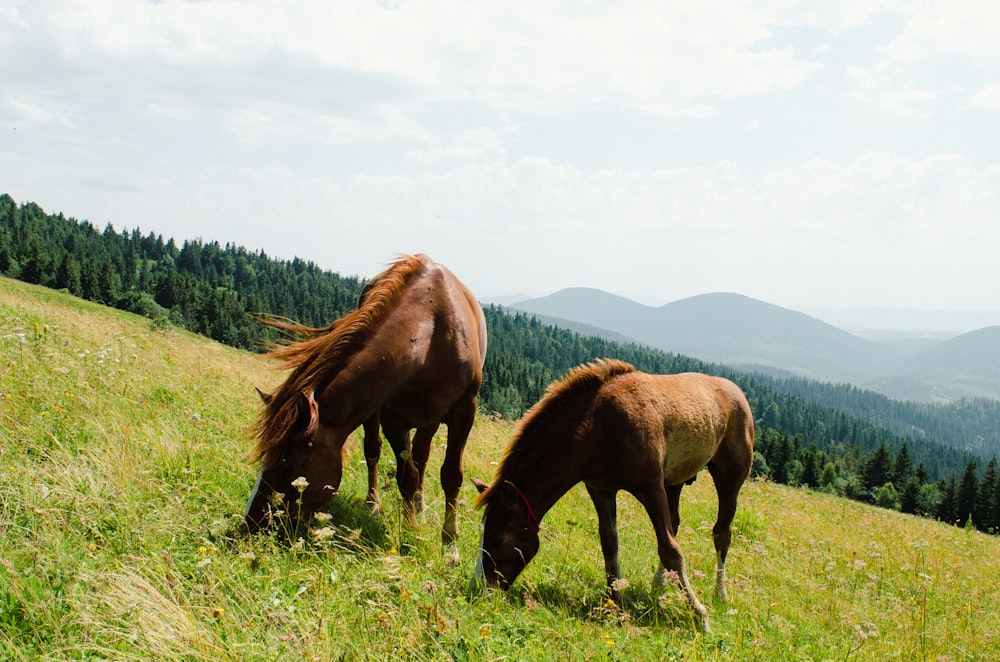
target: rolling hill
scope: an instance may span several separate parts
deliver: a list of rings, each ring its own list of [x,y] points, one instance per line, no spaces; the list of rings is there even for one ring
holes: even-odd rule
[[[833,382],[844,382],[868,388],[898,399],[909,399],[920,402],[944,402],[966,397],[1000,398],[1000,332],[986,329],[969,333],[930,346],[913,344],[909,351],[899,344],[882,343],[862,338],[805,314],[737,294],[713,293],[687,298],[658,307],[650,307],[598,290],[587,288],[569,288],[544,297],[513,303],[510,308],[541,316],[547,322],[571,327],[575,322],[602,328],[650,347],[740,369]]]
[[[866,386],[894,398],[921,401],[952,401],[959,398],[985,398],[998,399],[1000,392],[1000,326],[992,326],[955,337],[937,344],[906,360],[892,373],[869,382]]]

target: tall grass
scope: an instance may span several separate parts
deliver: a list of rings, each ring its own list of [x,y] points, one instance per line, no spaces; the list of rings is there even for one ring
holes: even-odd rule
[[[823,495],[757,482],[748,485],[741,499],[729,566],[731,603],[713,601],[711,528],[716,498],[707,475],[684,491],[680,540],[696,588],[709,605],[712,632],[700,635],[678,594],[655,595],[648,588],[656,563],[651,526],[636,502],[625,494],[619,498],[623,572],[629,581],[621,611],[605,603],[595,514],[582,488],[575,488],[543,521],[542,550],[508,594],[491,594],[469,601],[465,596],[477,543],[478,514],[471,508],[475,490],[467,484],[459,510],[461,564],[452,568],[440,550],[439,534],[443,497],[435,476],[443,454],[437,448],[428,471],[428,509],[417,532],[403,524],[390,455],[381,468],[384,514],[375,520],[364,511],[364,459],[353,442],[340,495],[327,507],[331,522],[314,522],[301,539],[285,544],[264,536],[227,544],[222,536],[236,520],[254,480],[254,468],[244,462],[250,424],[259,406],[252,386],[271,388],[281,377],[255,357],[179,331],[152,329],[147,320],[0,278],[0,659],[231,660],[533,659],[838,660],[985,660],[1000,657],[1000,539]],[[480,416],[465,454],[467,474],[489,479],[511,433],[511,424]]]

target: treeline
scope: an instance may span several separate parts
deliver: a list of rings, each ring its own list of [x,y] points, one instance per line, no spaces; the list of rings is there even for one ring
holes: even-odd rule
[[[870,422],[907,437],[923,439],[955,439],[957,443],[949,444],[980,455],[990,456],[1000,445],[1000,401],[984,398],[966,399],[951,403],[946,406],[895,400],[878,393],[861,389],[853,385],[823,383],[800,378],[775,379],[775,384],[781,391],[854,416],[861,416]]]
[[[358,277],[344,278],[303,260],[277,261],[262,252],[252,253],[241,247],[191,240],[178,247],[172,238],[165,241],[160,234],[141,234],[139,230],[117,233],[110,225],[100,232],[89,222],[47,214],[34,202],[18,206],[8,194],[0,195],[0,274],[27,282],[67,291],[76,296],[173,324],[238,348],[260,349],[271,333],[247,313],[269,312],[316,326],[324,325],[355,307],[363,283]]]
[[[765,427],[758,432],[755,448],[754,474],[785,484],[818,490],[904,512],[938,519],[951,524],[975,528],[992,533],[1000,533],[1000,477],[996,458],[991,458],[980,476],[978,459],[969,459],[963,471],[935,481],[931,478],[924,463],[914,464],[908,443],[904,442],[894,455],[885,442],[870,453],[857,453],[857,447],[848,447],[839,453],[829,453],[812,443],[804,449],[796,437],[791,437],[783,431]]]
[[[892,432],[888,421],[877,423],[862,415],[851,416],[835,403],[837,386],[804,383],[795,386],[804,393],[794,395],[789,384],[763,375],[749,375],[684,357],[589,337],[545,325],[528,316],[489,306],[485,310],[490,336],[480,408],[514,420],[542,396],[546,387],[573,366],[602,357],[616,357],[650,373],[707,372],[734,379],[746,392],[759,422],[755,472],[778,482],[806,486],[959,524],[971,523],[985,530],[1000,530],[996,462],[992,459],[981,473],[977,457],[935,441],[929,432],[937,423],[932,413],[907,435],[904,421]],[[268,330],[253,320],[252,312],[282,315],[313,326],[323,326],[354,308],[365,281],[357,277],[343,277],[301,260],[281,261],[231,245],[189,240],[180,246],[153,233],[117,232],[110,226],[100,231],[88,222],[46,213],[32,202],[18,206],[8,194],[0,195],[0,274],[45,286],[149,317],[155,325],[173,324],[236,347],[259,351],[271,337]],[[882,396],[847,390],[858,402],[850,407],[861,412]]]

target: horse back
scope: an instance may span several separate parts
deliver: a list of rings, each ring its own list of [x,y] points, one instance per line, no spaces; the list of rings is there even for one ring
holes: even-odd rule
[[[685,373],[674,375],[651,375],[637,372],[617,379],[612,385],[619,408],[625,415],[629,429],[618,434],[641,446],[638,450],[656,457],[663,470],[663,479],[668,484],[680,484],[691,479],[709,463],[733,460],[741,467],[752,462],[753,420],[746,396],[737,385],[727,379],[698,373]]]
[[[470,394],[474,398],[482,381],[482,369],[486,346],[485,320],[480,306],[466,286],[446,267],[425,258],[397,302],[362,346],[349,359],[332,386],[339,393],[344,394],[359,388],[368,393],[366,397],[371,409],[388,408],[415,425],[441,419],[456,401]]]

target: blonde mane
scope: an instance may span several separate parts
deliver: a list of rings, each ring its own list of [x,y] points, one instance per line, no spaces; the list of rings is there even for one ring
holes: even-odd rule
[[[396,305],[411,277],[430,260],[422,255],[404,255],[383,272],[373,278],[365,288],[359,307],[324,328],[313,328],[278,318],[262,318],[262,322],[280,330],[296,340],[277,346],[265,356],[280,361],[274,369],[294,370],[274,393],[264,396],[265,404],[254,426],[254,446],[249,456],[250,460],[262,462],[264,468],[270,468],[281,456],[307,406],[310,420],[302,432],[311,433],[319,423],[315,396],[323,390],[343,364],[346,358],[363,345],[366,339]]]

